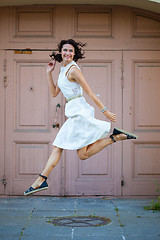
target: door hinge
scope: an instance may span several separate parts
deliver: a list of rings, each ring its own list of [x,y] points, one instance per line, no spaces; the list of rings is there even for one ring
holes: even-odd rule
[[[7,180],[5,175],[3,175],[3,179],[0,180],[4,186],[4,190],[5,189],[7,184]]]
[[[121,180],[121,186],[124,186],[124,177],[122,175]]]
[[[4,76],[4,86],[6,89],[7,85],[8,87],[7,76]]]
[[[6,76],[7,70],[7,61],[8,60],[4,59],[4,66],[3,64],[4,68],[4,80],[3,78],[4,84],[5,89],[8,85],[7,76],[7,74]]]
[[[124,180],[121,180],[121,186],[124,186]]]
[[[123,57],[122,55],[121,66],[121,87],[124,88],[124,62]]]

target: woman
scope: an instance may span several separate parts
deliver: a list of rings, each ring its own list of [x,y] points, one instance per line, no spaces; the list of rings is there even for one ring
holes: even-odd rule
[[[53,150],[43,171],[38,178],[27,191],[23,192],[25,196],[48,188],[48,185],[46,181],[49,174],[59,161],[62,153],[63,149],[77,150],[78,155],[81,160],[84,160],[92,156],[100,151],[107,146],[117,141],[129,139],[136,139],[137,136],[116,128],[114,129],[112,134],[108,137],[107,136],[110,130],[110,123],[103,121],[94,118],[94,108],[88,104],[83,96],[83,89],[100,110],[110,121],[115,122],[116,120],[116,114],[110,112],[107,109],[96,95],[92,91],[85,79],[76,62],[80,59],[84,58],[84,53],[82,53],[82,47],[86,45],[69,38],[69,40],[62,40],[58,45],[58,54],[53,53],[50,57],[53,57],[53,62],[50,62],[47,69],[47,75],[49,87],[52,97],[56,97],[61,91],[66,99],[65,114],[68,118],[59,131],[53,144]],[[62,64],[57,84],[53,83],[52,73],[55,67],[56,61],[61,62]]]

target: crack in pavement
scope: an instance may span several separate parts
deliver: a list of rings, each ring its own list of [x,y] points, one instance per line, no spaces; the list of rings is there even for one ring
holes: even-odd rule
[[[35,209],[34,207],[31,211],[31,212],[25,225],[22,229],[19,239],[20,240],[22,239],[23,235],[24,232],[30,220]]]

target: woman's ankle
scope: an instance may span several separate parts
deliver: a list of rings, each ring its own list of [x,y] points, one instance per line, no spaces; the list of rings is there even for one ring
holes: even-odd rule
[[[124,134],[120,134],[112,136],[114,137],[115,141],[120,141],[128,139],[126,138],[128,137]]]
[[[39,176],[36,180],[32,185],[32,186],[34,189],[39,187],[44,181],[44,179],[43,178]]]

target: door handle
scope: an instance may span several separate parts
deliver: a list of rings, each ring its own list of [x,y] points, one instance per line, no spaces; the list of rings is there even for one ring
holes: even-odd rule
[[[55,128],[60,128],[60,125],[57,121],[59,113],[59,110],[61,106],[59,102],[56,106],[56,110],[55,117],[52,127]]]
[[[59,128],[59,123],[55,123],[57,124],[53,123],[52,127],[55,128]]]

